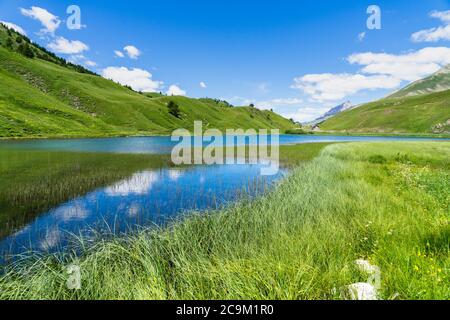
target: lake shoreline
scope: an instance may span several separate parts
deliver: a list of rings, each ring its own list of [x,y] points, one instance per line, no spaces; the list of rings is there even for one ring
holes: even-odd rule
[[[161,137],[170,137],[170,135],[163,133],[139,134],[125,134],[97,135],[74,135],[42,136],[12,137],[0,137],[0,142],[5,141],[50,140],[82,139],[123,138],[132,138]],[[291,133],[281,133],[282,135],[301,136],[349,136],[372,137],[399,137],[422,138],[450,139],[450,134],[417,133],[379,133],[335,132],[310,132],[301,134]]]

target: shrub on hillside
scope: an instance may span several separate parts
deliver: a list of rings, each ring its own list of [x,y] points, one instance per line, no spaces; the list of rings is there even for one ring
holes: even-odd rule
[[[35,55],[33,51],[27,43],[21,43],[18,47],[17,49],[18,53],[19,53],[28,58],[34,58]]]
[[[7,38],[6,42],[5,43],[5,47],[9,49],[12,49],[13,47],[13,42],[11,38]]]
[[[169,102],[167,106],[170,114],[176,117],[176,118],[180,118],[181,114],[181,112],[179,106],[173,101],[169,101]]]

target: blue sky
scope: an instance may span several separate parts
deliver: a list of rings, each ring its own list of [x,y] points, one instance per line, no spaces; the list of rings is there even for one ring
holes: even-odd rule
[[[89,1],[85,0],[59,1],[0,0],[0,20],[21,27],[31,39],[72,61],[82,64],[103,75],[145,91],[153,90],[198,97],[212,97],[226,99],[236,105],[254,103],[261,108],[271,108],[284,115],[300,121],[312,120],[331,107],[348,100],[356,104],[380,98],[414,80],[432,73],[450,61],[450,0],[344,1],[340,0],[314,1],[242,1],[237,0],[199,1]],[[369,30],[365,24],[369,16],[366,11],[369,5],[377,5],[381,10],[381,30]],[[81,29],[68,30],[66,9],[70,5],[78,5],[81,10]]]

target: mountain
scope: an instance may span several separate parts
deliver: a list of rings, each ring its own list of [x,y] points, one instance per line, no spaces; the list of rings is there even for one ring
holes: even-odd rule
[[[250,107],[233,107],[224,101],[209,99],[194,99],[180,96],[172,97],[159,94],[139,93],[99,76],[83,67],[72,64],[33,43],[27,38],[0,25],[0,137],[59,137],[170,134],[174,129],[181,128],[192,129],[194,120],[202,120],[206,128],[230,129],[235,128],[249,129],[278,128],[283,132],[297,126],[290,121],[270,111],[263,111]],[[171,100],[179,107],[179,112],[175,115],[169,111],[168,105]]]
[[[420,95],[430,93],[434,93],[443,91],[450,90],[450,64],[440,70],[429,77],[414,82],[390,96],[392,98],[407,97]]]
[[[320,129],[326,131],[365,133],[433,133],[450,134],[450,66],[448,66],[429,77],[413,83],[401,90],[386,98],[373,102],[365,104],[353,109],[342,112],[332,117],[320,124]]]
[[[337,114],[351,109],[355,107],[350,101],[348,101],[335,107],[326,112],[325,114],[318,118],[308,123],[309,125],[313,125],[314,126],[321,123]]]

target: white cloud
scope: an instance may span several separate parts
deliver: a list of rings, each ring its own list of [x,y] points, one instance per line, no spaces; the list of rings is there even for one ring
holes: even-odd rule
[[[76,55],[71,55],[68,60],[69,60],[69,62],[75,63],[79,63],[84,60],[86,59],[84,55],[80,54]]]
[[[408,81],[415,81],[431,74],[437,71],[442,67],[450,63],[450,48],[442,47],[429,47],[420,50],[398,55],[381,53],[370,53],[372,52],[354,54],[348,57],[349,63],[364,66],[361,72],[369,74],[378,74],[389,75],[398,79]]]
[[[415,42],[437,42],[441,40],[450,40],[450,10],[446,11],[434,11],[430,13],[430,17],[435,18],[441,20],[444,24],[443,26],[427,29],[416,32],[411,36],[411,40]]]
[[[166,93],[166,94],[170,96],[170,95],[177,96],[184,96],[186,95],[186,91],[182,90],[179,86],[175,85],[171,85]]]
[[[439,19],[440,20],[445,23],[450,23],[450,10],[446,10],[448,11],[434,11],[430,13],[430,17]]]
[[[237,96],[230,98],[220,98],[228,101],[233,104],[239,106],[247,106],[252,103],[259,109],[267,110],[268,109],[275,109],[273,110],[287,119],[292,119],[302,123],[314,120],[321,116],[337,104],[327,102],[323,103],[319,106],[301,106],[304,104],[304,100],[297,98],[280,98],[264,101],[258,101]]]
[[[63,37],[59,37],[54,40],[54,41],[49,44],[48,43],[48,48],[58,53],[67,54],[79,54],[90,49],[88,46],[82,42],[77,40],[74,41],[68,40]]]
[[[124,58],[125,56],[121,51],[117,50],[114,51],[115,57],[121,58]]]
[[[25,36],[27,35],[24,29],[17,25],[13,23],[4,21],[0,21],[0,23],[9,28],[12,29],[17,32]]]
[[[204,83],[206,82],[201,81],[203,82],[199,82],[201,83],[199,84],[201,88],[204,88],[202,89],[207,88],[207,85]]]
[[[295,120],[296,121],[303,123],[308,122],[314,120],[318,118],[328,111],[331,108],[325,107],[301,107],[303,108],[299,108],[296,112],[292,113],[280,113],[286,118],[291,119],[291,118]]]
[[[278,98],[280,99],[275,99],[263,101],[259,101],[255,103],[255,106],[259,108],[260,109],[271,109],[275,107],[292,106],[297,106],[303,103],[303,99],[293,98]]]
[[[450,40],[450,24],[448,25],[419,31],[411,35],[411,37],[412,41],[417,42],[437,42],[441,40]]]
[[[357,93],[363,90],[388,89],[393,89],[399,86],[401,82],[400,80],[392,77],[391,76],[379,75],[368,76],[360,74],[333,74],[327,73],[325,74],[311,74],[301,77],[295,78],[292,88],[299,89],[303,91],[307,94],[314,100],[318,102],[343,100],[346,97]]]
[[[79,55],[72,55],[69,57],[69,61],[72,63],[77,64],[83,64],[89,67],[93,67],[97,66],[97,63],[93,61],[90,60],[83,55],[81,54],[77,54]]]
[[[299,89],[309,95],[313,101],[319,102],[330,101],[338,101],[365,90],[394,89],[401,85],[403,81],[411,82],[427,76],[437,71],[444,66],[450,63],[450,48],[442,47],[430,47],[419,50],[397,55],[393,54],[365,52],[353,54],[346,59],[351,64],[361,65],[362,69],[357,73],[352,74],[350,73],[334,74],[330,73],[318,74],[310,74],[295,78],[292,88]]]
[[[97,63],[91,60],[85,60],[85,62],[84,62],[87,66],[92,67],[98,66],[97,65]]]
[[[20,8],[22,15],[23,15],[39,21],[44,27],[44,29],[41,29],[41,32],[55,34],[53,33],[57,30],[61,23],[61,20],[56,16],[49,12],[45,9],[38,7],[33,6],[29,9]]]
[[[303,122],[313,120],[320,116],[324,113],[329,110],[329,106],[325,104],[321,108],[307,107],[301,107],[304,102],[301,98],[279,98],[263,101],[258,101],[254,99],[250,99],[237,96],[230,98],[220,98],[238,106],[247,106],[253,103],[258,109],[265,110],[274,109],[274,111],[286,118],[289,119],[291,118],[297,121]],[[331,104],[332,107],[335,104]]]
[[[242,97],[236,96],[229,98],[221,98],[219,99],[225,100],[234,105],[239,106],[247,106],[251,104],[252,102],[254,105],[255,101],[254,100]]]
[[[141,51],[137,48],[135,46],[129,45],[125,47],[124,46],[124,50],[128,56],[132,59],[136,59],[141,55]]]
[[[107,67],[102,71],[102,76],[108,79],[110,79],[123,85],[127,85],[131,87],[137,91],[150,92],[154,92],[159,91],[164,82],[152,80],[152,74],[148,71],[136,68],[132,69],[129,69],[125,67]]]
[[[362,32],[358,34],[358,39],[360,42],[364,41],[364,40],[366,36],[366,32]]]

